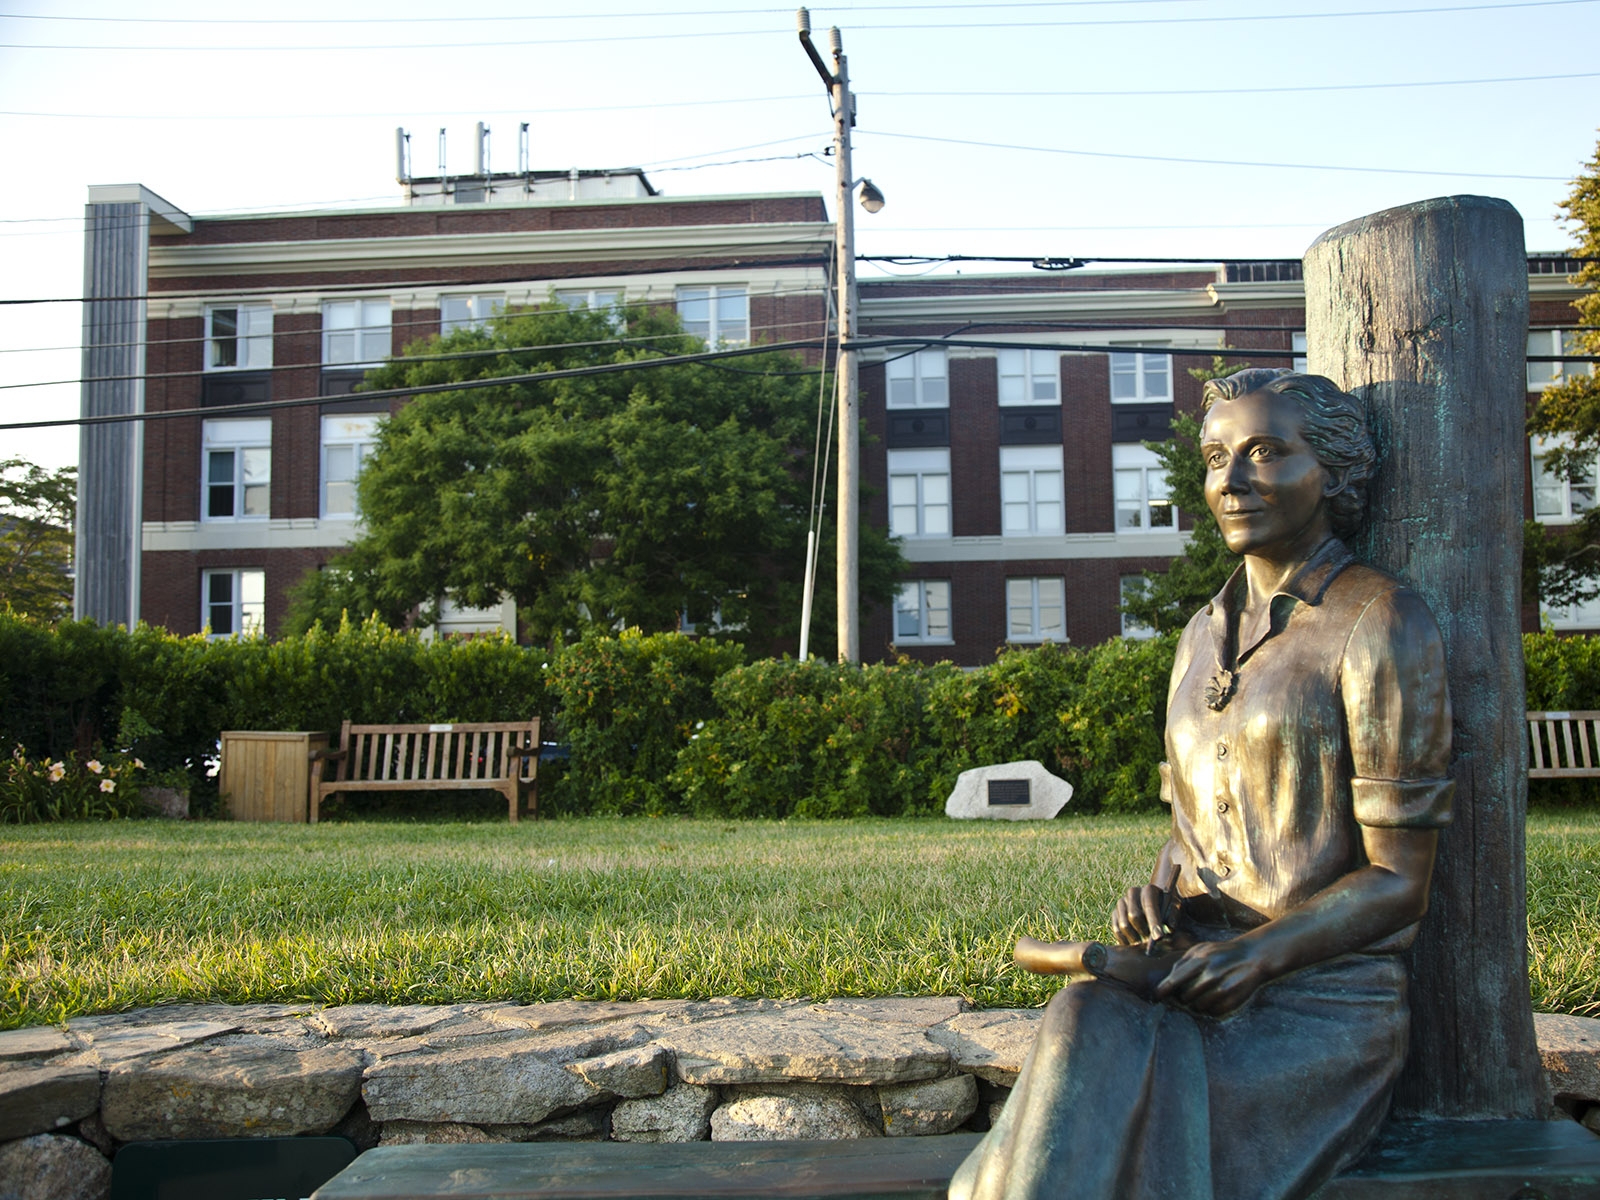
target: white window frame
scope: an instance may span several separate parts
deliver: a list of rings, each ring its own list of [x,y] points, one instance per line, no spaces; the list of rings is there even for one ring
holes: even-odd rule
[[[1126,351],[1113,351],[1108,355],[1110,378],[1111,398],[1113,403],[1146,403],[1171,402],[1173,398],[1172,356],[1167,354]],[[1131,382],[1132,388],[1131,394],[1118,395],[1119,384],[1126,393]],[[1155,387],[1158,380],[1161,390],[1156,392]]]
[[[1009,577],[1004,580],[1007,641],[1014,643],[1040,643],[1048,641],[1064,644],[1068,642],[1065,629],[1065,589],[1063,577],[1058,576],[1040,577]],[[1051,613],[1058,614],[1058,623],[1045,624]],[[1027,628],[1020,628],[1018,620],[1019,613],[1027,620]]]
[[[1060,402],[1060,366],[1061,354],[1058,350],[1020,349],[997,350],[997,394],[999,406],[1023,406],[1056,404]]]
[[[708,286],[679,286],[675,293],[677,311],[686,333],[699,337],[710,347],[743,345],[749,343],[751,336],[749,294],[747,286],[712,285]],[[703,303],[706,307],[704,319],[687,315],[684,306]],[[731,319],[724,306],[741,308],[742,314]]]
[[[1180,513],[1172,503],[1165,469],[1156,453],[1139,444],[1117,443],[1112,446],[1113,492],[1115,532],[1121,534],[1177,533]],[[1165,523],[1157,523],[1157,518],[1165,514]]]
[[[271,418],[238,418],[234,419],[206,419],[202,423],[201,490],[201,520],[208,522],[264,521],[270,518],[271,496]],[[221,515],[212,515],[213,489],[220,495],[223,488],[229,488],[231,512]],[[223,455],[231,455],[225,479],[221,471]],[[261,505],[257,512],[245,512],[251,504]]]
[[[350,520],[359,519],[359,504],[355,486],[367,458],[376,444],[377,430],[385,418],[383,414],[361,413],[357,414],[325,414],[321,420],[320,487],[320,512],[324,519]],[[349,484],[350,502],[348,509],[338,508],[330,499],[331,485]],[[343,451],[349,451],[350,478],[335,478],[335,461],[346,457]],[[343,473],[342,465],[337,469]]]
[[[1063,448],[1058,445],[1040,446],[1002,446],[999,450],[999,459],[1003,537],[1060,535],[1064,533]]]
[[[327,367],[368,367],[380,364],[390,355],[392,348],[392,334],[390,300],[386,297],[368,297],[324,302],[322,309],[322,366]],[[350,338],[350,348],[347,355],[338,339]]]
[[[1143,640],[1156,637],[1156,629],[1130,616],[1119,608],[1120,628],[1120,636],[1127,639]],[[1119,576],[1119,602],[1123,605],[1144,592],[1147,582],[1146,578],[1141,574],[1132,574]]]
[[[896,644],[952,644],[951,627],[951,585],[949,580],[914,580],[902,584],[894,602],[894,631],[892,642]]]
[[[893,409],[949,408],[948,352],[942,347],[929,347],[909,353],[904,353],[888,358],[885,362],[886,407]]]
[[[1308,337],[1306,331],[1294,331],[1291,336],[1292,340],[1292,368],[1294,372],[1303,374],[1308,372]]]
[[[1548,607],[1541,600],[1540,607],[1542,622],[1548,622],[1551,629],[1564,632],[1569,631],[1600,629],[1600,597],[1563,608]]]
[[[1527,363],[1527,391],[1537,392],[1579,376],[1593,374],[1597,364],[1577,362],[1531,362]],[[1527,355],[1584,354],[1578,341],[1582,331],[1573,329],[1529,329],[1527,340]]]
[[[223,638],[258,636],[265,630],[265,570],[260,568],[226,568],[205,570],[201,576],[201,627],[208,631],[208,639],[215,640]],[[227,605],[227,629],[218,631],[215,618],[222,605]],[[227,597],[213,597],[215,585],[227,580]]]
[[[1591,464],[1587,481],[1574,482],[1564,477],[1553,476],[1543,465],[1548,451],[1570,445],[1569,439],[1534,436],[1530,440],[1530,457],[1532,473],[1533,512],[1536,522],[1551,525],[1570,525],[1581,519],[1594,506],[1600,495],[1600,463]],[[1590,493],[1589,503],[1575,502],[1574,490],[1586,487]]]
[[[204,371],[221,372],[271,369],[273,353],[273,308],[271,304],[248,304],[241,303],[207,306],[204,318]],[[234,334],[218,336],[217,319],[223,313],[233,313]],[[223,345],[232,342],[234,363],[217,362]]]
[[[441,335],[446,335],[460,329],[475,329],[483,327],[491,317],[504,312],[506,301],[506,293],[448,293],[439,295]]]
[[[950,454],[948,447],[887,451],[890,532],[894,536],[909,538],[949,538],[952,530],[952,504]]]

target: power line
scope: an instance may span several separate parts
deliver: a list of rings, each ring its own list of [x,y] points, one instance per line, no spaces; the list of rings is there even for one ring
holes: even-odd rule
[[[1600,72],[1577,73],[1442,80],[1368,82],[1364,83],[1259,87],[1204,87],[1172,89],[1060,90],[902,92],[862,92],[869,98],[934,98],[945,97],[965,99],[982,98],[1107,98],[1277,94],[1445,87],[1600,78]]]
[[[1600,71],[1522,76],[1261,87],[1204,87],[1165,89],[864,91],[859,94],[868,99],[986,99],[1113,98],[1253,95],[1413,89],[1565,81],[1600,78]],[[0,110],[0,116],[55,119],[167,121],[312,121],[407,118],[423,116],[415,109],[382,111],[293,113],[281,112],[246,113],[232,112],[137,113],[133,112],[98,113],[21,110]],[[477,109],[427,113],[428,120],[509,115],[540,116],[758,104],[813,100],[810,94],[739,97],[719,97],[673,102],[569,106],[555,108]]]
[[[384,52],[418,50],[433,52],[452,49],[511,48],[669,40],[774,36],[773,28],[746,30],[709,30],[486,41],[387,43],[237,45],[160,45],[33,43],[0,43],[0,49],[153,53],[307,52]],[[1336,12],[1243,14],[1214,16],[1005,22],[918,22],[917,32],[980,29],[986,32],[1044,28],[1133,27],[1361,18],[1479,12],[1593,4],[1600,0],[1505,0],[1501,3],[1359,10]],[[853,26],[855,32],[888,31],[903,35],[908,31],[904,24],[861,24]]]
[[[783,8],[735,9],[633,12],[593,12],[554,14],[467,15],[443,17],[383,17],[383,24],[415,24],[581,20],[788,15],[794,10]],[[89,23],[181,25],[372,25],[372,18],[166,18],[15,13],[0,13],[0,19],[13,19]],[[1199,0],[1034,0],[1030,2],[947,3],[899,5],[876,4],[852,5],[839,9],[845,13],[873,11],[904,12],[947,10],[970,10],[1064,8],[1157,3],[1193,3]]]
[[[522,374],[518,375],[343,394],[129,414],[116,414],[0,424],[0,431],[110,424],[197,417],[209,418],[358,400],[392,400],[424,395],[470,391],[489,387],[512,386],[662,367],[709,363],[751,355],[825,349],[825,339],[806,339],[788,342]],[[952,347],[1001,350],[1028,349],[1085,353],[1139,353],[1210,358],[1222,352],[1231,357],[1293,359],[1292,350],[1232,349],[1126,345],[1091,345],[1014,341],[999,342],[931,336],[896,335],[861,339],[840,345],[839,350],[866,350],[902,347]],[[1557,361],[1579,361],[1572,356]]]
[[[1084,157],[1195,165],[1435,176],[1457,178],[1569,182],[1566,176],[1448,171],[1426,169],[1228,160],[1096,151],[992,142],[864,129],[860,133],[872,136],[973,147]]]

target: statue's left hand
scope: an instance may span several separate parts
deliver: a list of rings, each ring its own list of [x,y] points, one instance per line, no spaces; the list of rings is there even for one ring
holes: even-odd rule
[[[1228,1015],[1244,1005],[1258,988],[1269,980],[1259,947],[1251,940],[1238,939],[1225,942],[1199,942],[1187,951],[1156,990],[1157,999],[1174,1001],[1197,1012],[1217,1017]]]

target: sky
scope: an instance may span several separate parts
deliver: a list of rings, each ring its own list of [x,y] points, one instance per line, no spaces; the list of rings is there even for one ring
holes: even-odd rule
[[[1322,230],[1365,214],[1429,197],[1466,193],[1504,197],[1523,214],[1529,250],[1561,250],[1573,242],[1556,206],[1595,151],[1600,114],[1600,0],[1067,0],[1005,4],[886,2],[814,6],[811,24],[825,54],[829,25],[839,26],[858,103],[854,164],[888,199],[879,214],[857,213],[858,254],[1297,258]],[[673,196],[805,190],[833,197],[828,98],[796,38],[794,9],[722,0],[478,0],[461,10],[409,0],[279,0],[264,6],[219,6],[191,0],[0,0],[0,136],[12,185],[0,190],[0,301],[81,295],[84,206],[89,185],[139,182],[190,214],[398,204],[394,129],[411,130],[414,175],[436,173],[438,129],[447,129],[447,169],[470,171],[475,122],[490,125],[493,170],[515,169],[518,123],[528,121],[535,168],[644,166],[656,187]],[[0,304],[0,423],[76,415],[81,305]],[[0,433],[0,458],[23,457],[53,468],[76,462],[78,433],[72,428]],[[863,280],[909,270],[863,263]]]

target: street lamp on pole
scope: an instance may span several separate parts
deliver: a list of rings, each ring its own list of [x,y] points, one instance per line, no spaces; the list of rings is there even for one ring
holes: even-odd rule
[[[850,130],[856,119],[839,29],[830,28],[831,70],[812,42],[809,11],[801,7],[797,12],[798,38],[830,93],[834,119],[834,154],[836,165],[836,215],[835,270],[837,289],[837,335],[839,348],[837,370],[838,439],[837,536],[837,603],[838,659],[849,662],[860,662],[859,595],[860,458],[858,365],[852,344],[857,309],[854,244],[854,220],[849,198],[857,183],[861,184],[861,203],[868,212],[878,212],[884,205],[883,193],[867,179],[852,179]],[[806,656],[809,633],[810,574],[807,570],[805,611],[802,616],[802,658]]]

